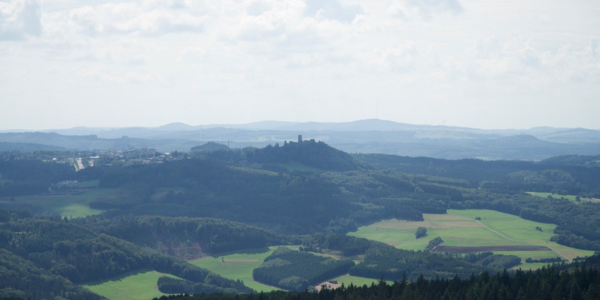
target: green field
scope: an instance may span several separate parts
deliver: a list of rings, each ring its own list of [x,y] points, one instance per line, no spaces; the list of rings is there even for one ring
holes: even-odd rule
[[[540,259],[561,256],[572,259],[578,256],[590,256],[594,252],[562,246],[548,240],[553,236],[553,231],[556,225],[530,221],[511,215],[489,210],[448,210],[448,214],[444,215],[424,214],[424,222],[413,222],[397,220],[386,220],[368,226],[360,227],[357,232],[349,233],[349,235],[370,239],[386,243],[402,249],[411,250],[423,250],[430,240],[439,236],[445,241],[444,246],[489,246],[512,245],[539,245],[551,248],[555,251],[507,251],[498,253],[515,255],[521,257],[524,264],[526,258]],[[415,239],[416,228],[421,226],[427,228],[427,236],[419,239]],[[528,268],[536,268],[543,264],[535,264],[521,265]],[[540,227],[542,231],[537,231],[535,227]],[[482,218],[478,223],[475,218]]]
[[[379,280],[368,278],[353,276],[346,274],[333,279],[331,280],[336,281],[340,284],[342,284],[343,283],[346,287],[350,285],[351,283],[355,286],[361,286],[365,285],[369,286],[373,283],[377,284]],[[386,282],[390,283],[392,282],[388,281]]]
[[[231,253],[216,257],[207,257],[189,262],[197,266],[210,270],[224,277],[235,280],[239,279],[243,281],[245,285],[259,292],[266,292],[278,290],[278,288],[262,284],[252,279],[252,270],[261,265],[265,258],[272,254],[279,246],[273,246],[268,248],[242,251]],[[111,300],[146,300],[163,295],[156,288],[156,283],[159,277],[163,274],[153,271],[144,271],[126,276],[122,276],[118,278],[101,282],[84,285],[90,290]],[[351,283],[361,286],[365,284],[369,285],[373,282],[377,283],[377,280],[366,278],[351,276],[347,274],[333,279],[348,286]],[[286,246],[297,251],[298,246]],[[172,275],[164,274],[168,276]]]
[[[243,281],[245,285],[259,292],[266,292],[280,289],[274,287],[262,284],[252,279],[252,270],[260,265],[266,257],[270,255],[278,246],[274,246],[267,249],[258,250],[244,251],[229,254],[218,257],[208,257],[190,262],[197,266],[208,269],[224,277],[232,279],[239,279]],[[373,282],[377,283],[377,280],[366,278],[353,276],[346,274],[332,279],[339,283],[343,283],[347,286],[351,283],[361,286],[365,284],[369,285]],[[287,246],[296,250],[299,246]],[[312,254],[320,255],[318,252]],[[321,254],[325,256],[334,256]]]
[[[549,193],[539,192],[527,192],[528,194],[539,197],[546,198],[549,196],[553,197],[551,198],[559,199],[563,198],[571,201],[572,202],[577,202],[576,199],[577,195],[562,195]],[[581,202],[600,202],[600,199],[592,198],[580,198]]]
[[[280,289],[263,284],[253,280],[251,271],[261,265],[265,258],[272,254],[273,251],[279,247],[277,246],[273,246],[271,247],[262,249],[241,251],[224,255],[217,257],[207,257],[189,262],[199,267],[208,269],[226,278],[237,280],[238,279],[243,281],[245,285],[259,292],[266,292]],[[298,246],[288,246],[293,249],[298,249]]]
[[[15,197],[15,203],[20,203],[29,204],[40,207],[47,212],[54,213],[71,218],[85,217],[86,216],[100,214],[102,211],[89,208],[89,203],[98,197],[109,192],[109,189],[94,189],[78,195],[52,195],[30,196]]]
[[[164,295],[166,295],[158,291],[156,285],[159,277],[165,275],[154,271],[143,271],[114,279],[86,285],[83,286],[95,293],[105,297],[111,300],[147,300]],[[174,276],[166,274],[167,276],[174,277]]]

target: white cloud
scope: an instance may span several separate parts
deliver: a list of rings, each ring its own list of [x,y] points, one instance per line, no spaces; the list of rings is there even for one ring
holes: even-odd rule
[[[147,3],[141,5],[132,2],[128,3],[110,3],[94,7],[90,6],[86,6],[74,9],[70,11],[69,15],[70,23],[78,27],[83,33],[90,35],[115,34],[135,34],[143,36],[156,36],[169,33],[182,32],[201,32],[207,17],[203,15],[196,15],[193,10],[181,9],[186,7],[185,1],[170,1],[164,6],[158,6],[153,2]]]
[[[350,23],[354,20],[356,16],[363,13],[362,8],[358,5],[347,5],[343,4],[338,0],[305,0],[306,5],[305,12],[306,16],[315,16],[318,18],[332,19],[337,21]]]
[[[529,40],[512,39],[502,42],[497,37],[479,38],[473,46],[466,49],[465,53],[464,62],[469,65],[469,72],[476,78],[512,75],[524,75],[529,71],[533,71],[539,68],[541,64],[542,55]]]
[[[600,55],[600,41],[599,43],[598,39],[591,39],[590,41],[590,45],[589,50],[592,57],[599,57]]]
[[[40,18],[41,10],[39,0],[13,0],[8,3],[0,2],[0,40],[17,40],[26,38],[28,36],[39,36],[42,31],[42,26]]]
[[[275,41],[284,39],[287,32],[297,30],[298,26],[302,23],[302,2],[298,0],[283,1],[265,0],[250,0],[244,2],[241,6],[232,4],[230,10],[232,13],[229,17],[236,20],[227,26],[220,26],[215,29],[218,36],[226,36],[231,41]],[[233,8],[239,8],[243,10],[237,11]]]
[[[97,65],[90,66],[88,65],[80,65],[71,78],[71,83],[77,83],[82,81],[105,81],[120,84],[136,84],[151,83],[155,84],[161,81],[158,77],[151,72],[140,72],[130,71],[116,72],[108,70],[106,67]]]
[[[243,2],[246,8],[246,12],[248,15],[255,16],[259,16],[273,8],[273,3],[269,1],[263,0],[247,0]]]
[[[0,94],[9,96],[11,100],[32,99],[30,94],[37,91],[40,100],[53,93],[56,98],[86,98],[90,94],[114,97],[115,103],[128,102],[134,107],[140,92],[158,99],[174,99],[170,93],[177,93],[177,99],[202,112],[209,111],[196,105],[194,100],[201,98],[236,107],[245,112],[243,118],[228,122],[256,121],[260,118],[360,118],[373,99],[390,103],[389,119],[419,122],[418,115],[398,108],[405,107],[421,112],[420,106],[440,107],[440,117],[449,111],[443,101],[475,107],[484,98],[492,108],[504,96],[514,100],[553,99],[553,106],[561,103],[558,95],[581,94],[583,101],[597,100],[600,77],[600,5],[587,2],[575,5],[553,0],[546,6],[543,1],[493,0],[397,0],[375,1],[341,0],[130,0],[126,1],[98,0],[85,1],[59,0],[42,2],[41,10],[38,2],[29,0],[14,1],[0,0],[0,39],[20,39],[16,42],[0,42]],[[250,104],[257,99],[266,107],[278,101],[280,108],[303,107],[304,112],[270,116]],[[315,107],[342,107],[335,117],[326,110],[314,115]],[[216,104],[214,112],[199,116],[219,122]],[[27,89],[34,73],[40,89]],[[28,18],[37,9],[36,19]]]
[[[386,50],[385,57],[387,63],[388,63],[392,70],[399,72],[409,72],[414,70],[418,65],[418,61],[421,61],[423,57],[420,52],[414,44],[408,44],[401,47],[397,47]],[[422,64],[421,67],[425,67]]]
[[[425,20],[430,21],[435,14],[443,14],[447,13],[454,14],[461,14],[464,10],[463,6],[460,0],[395,0],[388,6],[388,13],[394,17],[395,17],[407,20],[416,18],[417,16]]]
[[[593,38],[587,47],[578,48],[568,45],[552,49],[539,49],[531,40],[516,37],[503,39],[495,37],[479,38],[471,46],[466,48],[463,56],[446,57],[445,69],[448,73],[475,82],[485,81],[509,85],[516,82],[541,89],[545,87],[564,85],[571,81],[584,82],[596,82],[600,80],[600,56],[596,55],[597,47]]]
[[[267,40],[278,37],[286,32],[287,21],[284,15],[270,14],[262,14],[259,16],[249,16],[242,19],[239,32],[237,38],[248,41],[257,40],[255,41]]]

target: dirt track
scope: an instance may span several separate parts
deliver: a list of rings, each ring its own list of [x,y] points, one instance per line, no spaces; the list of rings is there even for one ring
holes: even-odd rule
[[[472,247],[450,246],[439,246],[432,250],[432,252],[441,252],[460,253],[483,252],[506,251],[553,251],[549,248],[544,246],[538,246],[516,245],[506,245],[502,246],[484,246]]]

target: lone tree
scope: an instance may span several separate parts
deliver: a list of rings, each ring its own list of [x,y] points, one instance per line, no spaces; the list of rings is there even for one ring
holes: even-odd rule
[[[427,229],[424,227],[418,227],[415,234],[416,238],[417,239],[418,239],[427,235]]]

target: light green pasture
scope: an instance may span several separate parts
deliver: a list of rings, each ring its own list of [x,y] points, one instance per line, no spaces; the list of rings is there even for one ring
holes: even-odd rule
[[[458,228],[438,229],[428,230],[428,234],[433,238],[440,236],[445,241],[444,246],[491,246],[514,245],[522,245],[523,243],[503,239],[493,232],[485,228],[479,227],[477,228]]]
[[[583,250],[570,247],[558,244],[550,241],[548,246],[552,248],[557,252],[565,256],[570,259],[572,259],[579,256],[579,257],[583,257],[592,256],[594,253],[594,251]]]
[[[522,219],[516,216],[490,210],[448,210],[448,214],[444,215],[424,214],[424,221],[418,222],[413,222],[397,220],[386,220],[367,226],[361,227],[355,232],[348,234],[354,236],[375,240],[389,244],[401,249],[412,250],[423,250],[430,240],[439,236],[445,241],[444,246],[491,246],[514,245],[535,245],[546,246],[556,251],[506,251],[497,253],[520,256],[523,262],[527,258],[538,259],[562,256],[572,259],[578,256],[590,256],[594,252],[562,246],[548,240],[553,236],[553,231],[556,225],[536,222]],[[415,239],[416,228],[421,226],[427,228],[427,236],[419,239]],[[527,264],[528,267],[534,267],[538,264]],[[537,231],[535,227],[540,227],[542,231]],[[478,223],[476,217],[482,218]]]
[[[481,218],[480,223],[486,226],[490,229],[497,232],[510,240],[515,240],[521,242],[520,244],[529,244],[542,245],[546,246],[545,242],[549,240],[553,235],[553,231],[557,226],[553,224],[542,223],[526,220],[516,216],[499,212],[487,210],[448,210],[448,214],[456,215],[474,219],[477,216]],[[542,231],[536,230],[536,227],[540,227]]]
[[[578,256],[589,256],[593,255],[593,251],[583,250],[565,246],[549,241],[553,235],[553,231],[556,227],[556,224],[541,223],[523,219],[517,216],[489,210],[448,210],[448,213],[468,217],[480,216],[480,223],[499,233],[498,237],[502,238],[500,234],[510,240],[518,241],[523,244],[545,246],[555,250],[551,257],[559,256],[558,254],[567,258],[572,259]],[[523,261],[528,257],[536,259],[545,258],[546,255],[540,255],[538,251],[533,251],[528,253],[514,252],[517,256],[521,257]],[[539,227],[543,230],[540,232],[534,228]]]
[[[243,281],[245,285],[259,292],[262,291],[266,292],[279,289],[256,282],[252,278],[252,270],[260,265],[278,246],[274,246],[268,248],[236,252],[216,257],[207,257],[189,262],[197,266],[210,270],[224,277],[235,280],[239,279]],[[157,290],[156,285],[159,277],[163,275],[176,277],[169,274],[162,274],[155,271],[143,271],[114,279],[96,283],[95,282],[84,286],[90,290],[111,300],[146,300],[165,295]],[[298,249],[298,246],[289,246],[293,249]]]
[[[401,230],[386,228],[379,228],[375,226],[360,227],[358,231],[349,233],[349,235],[358,237],[371,239],[405,249],[417,250],[421,250],[428,244],[430,235],[417,240],[415,237],[415,230]]]
[[[249,250],[232,253],[216,257],[207,257],[189,262],[199,267],[207,269],[229,279],[238,280],[238,279],[243,281],[245,285],[259,292],[266,292],[280,289],[266,285],[253,280],[252,275],[252,271],[263,263],[266,257],[268,257],[279,246],[273,246],[268,248],[253,250]],[[293,249],[298,249],[298,246],[289,246]]]
[[[350,285],[351,283],[355,286],[361,286],[365,285],[369,286],[373,283],[378,284],[379,280],[368,278],[354,276],[347,274],[346,274],[333,279],[331,280],[336,281],[340,284],[342,284],[343,283],[346,287]],[[387,281],[388,283],[392,283],[393,282]]]
[[[174,276],[167,274],[162,274],[155,271],[144,271],[127,276],[101,282],[85,285],[83,286],[95,293],[105,297],[111,300],[147,300],[164,295],[163,293],[159,292],[156,286],[157,284],[158,278],[164,275],[174,277]]]

